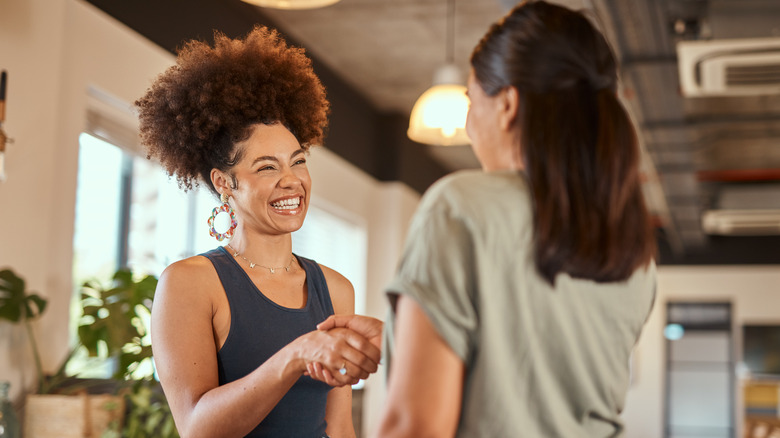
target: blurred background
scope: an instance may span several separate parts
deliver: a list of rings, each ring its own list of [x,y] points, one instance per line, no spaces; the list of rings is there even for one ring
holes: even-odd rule
[[[158,166],[145,160],[137,139],[137,124],[131,105],[158,74],[174,62],[174,52],[187,39],[211,40],[214,29],[238,38],[258,23],[277,28],[291,44],[306,48],[332,102],[331,124],[324,146],[313,150],[310,162],[315,196],[305,227],[294,235],[294,250],[344,273],[357,288],[359,312],[384,318],[385,306],[381,291],[394,270],[409,219],[421,194],[432,182],[451,171],[480,167],[468,145],[437,146],[415,142],[407,136],[412,108],[445,63],[457,66],[464,85],[470,52],[488,28],[516,3],[511,0],[344,0],[322,8],[291,10],[256,6],[239,0],[136,0],[5,0],[0,3],[0,70],[7,70],[6,112],[1,126],[13,141],[4,148],[5,180],[0,185],[3,233],[0,237],[0,268],[11,267],[51,303],[36,325],[46,369],[55,370],[72,342],[75,313],[71,305],[81,283],[90,278],[108,279],[115,270],[126,265],[138,273],[158,275],[169,262],[215,247],[204,224],[216,200],[202,189],[183,194]],[[584,11],[609,39],[620,63],[620,97],[634,119],[641,143],[644,192],[656,224],[660,251],[658,300],[632,360],[633,379],[624,414],[628,437],[760,437],[778,433],[780,362],[780,0],[556,0],[560,4]],[[18,401],[34,379],[24,332],[0,320],[0,380],[12,381],[12,396]],[[356,391],[356,421],[363,432],[373,427],[384,396],[381,378],[370,379]]]

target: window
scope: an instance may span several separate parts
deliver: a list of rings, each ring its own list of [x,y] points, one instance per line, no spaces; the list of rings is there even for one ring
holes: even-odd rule
[[[118,238],[121,225],[121,204],[123,154],[121,150],[84,133],[80,138],[79,165],[75,214],[76,220],[74,231],[74,256],[73,277],[78,285],[88,278],[110,278],[117,267],[120,252]]]
[[[74,239],[74,278],[78,284],[89,278],[109,279],[115,270],[122,266],[127,266],[137,273],[159,275],[168,264],[185,257],[213,248],[214,244],[203,226],[198,229],[196,218],[207,218],[217,200],[204,187],[185,193],[159,166],[85,132],[80,138],[79,168]]]

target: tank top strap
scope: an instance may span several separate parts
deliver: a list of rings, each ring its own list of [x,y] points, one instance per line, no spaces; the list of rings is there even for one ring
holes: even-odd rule
[[[216,271],[225,290],[226,294],[231,295],[231,291],[238,290],[249,290],[255,287],[246,275],[241,271],[240,266],[233,260],[233,256],[223,247],[216,248],[201,254],[211,261]]]

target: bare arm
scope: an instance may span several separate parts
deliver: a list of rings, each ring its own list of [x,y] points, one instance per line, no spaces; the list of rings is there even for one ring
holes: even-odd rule
[[[431,437],[451,437],[455,434],[459,420],[462,397],[464,373],[464,364],[439,335],[425,313],[413,299],[401,295],[397,301],[396,318],[395,349],[388,382],[388,395],[385,409],[382,415],[378,436],[385,438],[408,437],[424,438]]]
[[[213,323],[218,297],[214,290],[222,291],[218,278],[207,260],[196,257],[171,265],[160,278],[152,313],[152,340],[157,371],[181,436],[186,437],[241,437],[248,433],[261,422],[303,373],[307,362],[316,361],[336,367],[347,358],[369,370],[376,369],[369,358],[353,347],[341,336],[315,331],[305,334],[284,347],[251,373],[243,378],[222,386],[218,385],[216,353],[217,349]]]

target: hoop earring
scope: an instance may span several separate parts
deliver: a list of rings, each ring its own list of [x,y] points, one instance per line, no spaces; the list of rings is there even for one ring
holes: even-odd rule
[[[228,202],[230,196],[222,192],[220,196],[221,205],[213,209],[211,215],[208,220],[209,230],[210,236],[214,237],[220,242],[227,238],[232,238],[234,230],[237,226],[237,223],[234,211]],[[221,212],[226,212],[229,214],[231,221],[231,225],[229,229],[223,233],[217,232],[214,226],[214,221],[216,217]]]

